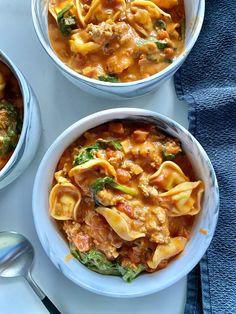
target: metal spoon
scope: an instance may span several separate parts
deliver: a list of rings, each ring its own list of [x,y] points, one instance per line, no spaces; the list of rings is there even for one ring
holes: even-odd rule
[[[50,300],[43,292],[35,282],[32,277],[31,274],[32,263],[34,258],[34,251],[33,247],[29,241],[22,235],[15,232],[0,232],[0,277],[14,277],[23,276],[28,282],[50,313],[55,314],[61,314],[59,311]]]

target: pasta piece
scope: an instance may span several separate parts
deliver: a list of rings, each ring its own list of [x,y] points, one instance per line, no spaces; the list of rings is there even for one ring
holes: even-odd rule
[[[127,13],[127,19],[130,25],[135,29],[137,33],[139,33],[145,37],[149,37],[148,36],[153,29],[153,24],[152,20],[148,11],[143,9],[144,8],[132,7],[131,12],[129,13]]]
[[[165,244],[157,245],[157,247],[152,258],[152,259],[147,262],[148,266],[152,269],[156,269],[157,267],[161,262],[161,261],[166,260],[178,254],[182,251],[183,251],[187,242],[187,239],[183,237],[174,237],[176,238],[171,238],[168,244]]]
[[[56,22],[57,22],[57,14],[55,10],[55,6],[51,4],[51,3],[50,1],[48,9],[51,15],[52,15]]]
[[[166,29],[169,34],[170,38],[174,39],[179,40],[180,35],[178,31],[176,29],[180,28],[180,24],[178,23],[171,23],[169,24],[168,24]],[[184,34],[181,35],[184,36]]]
[[[97,8],[100,4],[100,0],[93,0],[89,9],[89,10],[86,15],[84,19],[84,22],[87,23],[93,18],[94,14],[95,13]]]
[[[85,23],[89,23],[93,22],[98,23],[104,21],[106,21],[110,19],[114,21],[118,18],[121,12],[125,11],[126,5],[126,4],[125,0],[114,0],[110,2],[109,1],[93,0],[88,12],[87,13],[84,19]]]
[[[181,183],[173,188],[167,192],[159,194],[158,197],[161,206],[167,209],[168,216],[175,217],[185,215],[197,215],[201,208],[201,201],[204,188],[202,181],[198,181],[196,182],[185,182]]]
[[[84,172],[96,169],[101,168],[103,169],[106,175],[111,175],[116,178],[116,172],[114,168],[110,163],[103,159],[97,158],[96,159],[90,160],[87,162],[85,162],[85,163],[75,167],[70,170],[69,175],[70,177],[74,177],[76,183],[77,181],[81,175]]]
[[[124,240],[128,241],[132,241],[138,238],[146,236],[144,235],[146,234],[133,230],[132,230],[131,226],[132,220],[124,213],[119,211],[115,208],[101,207],[97,207],[95,210],[104,217],[113,230]]]
[[[63,184],[64,183],[69,183],[69,180],[64,177],[64,171],[62,170],[58,171],[54,174],[55,180],[56,178],[57,183]]]
[[[160,9],[157,5],[150,1],[146,0],[133,0],[135,1],[131,2],[132,7],[134,6],[141,7],[145,8],[149,13],[152,18],[156,18],[158,19],[162,17],[164,17],[170,19],[172,19],[171,18],[170,14],[167,13]]]
[[[188,177],[186,177],[181,169],[178,165],[173,162],[169,161],[165,161],[167,162],[162,163],[160,167],[150,178],[150,183],[160,188],[168,191],[175,187],[177,185],[186,181],[189,181]]]
[[[90,53],[93,53],[99,50],[102,47],[98,44],[93,42],[89,42],[85,43],[82,38],[81,38],[79,33],[76,33],[71,36],[71,40],[69,40],[70,46],[71,51],[75,53],[81,53],[82,55],[86,55]]]
[[[59,183],[54,186],[50,193],[49,200],[49,207],[50,213],[53,218],[57,220],[76,220],[77,215],[77,211],[79,207],[81,200],[81,194],[79,190],[72,184],[68,182],[63,182],[65,183]]]
[[[82,14],[80,2],[79,0],[76,0],[76,4],[77,16],[79,21],[84,28],[86,27],[86,22],[85,24],[84,18]]]
[[[93,42],[82,43],[78,40],[77,39],[73,40],[70,40],[70,47],[72,52],[77,53],[81,53],[82,55],[86,55],[90,53],[93,53],[97,51],[101,48],[101,46]],[[73,34],[72,38],[74,36]]]
[[[161,8],[166,9],[170,9],[178,5],[178,0],[149,0],[151,1]]]

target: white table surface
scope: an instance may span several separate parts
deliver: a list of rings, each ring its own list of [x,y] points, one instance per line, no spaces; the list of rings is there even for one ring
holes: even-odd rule
[[[0,230],[8,230],[17,231],[29,238],[35,249],[35,261],[32,274],[35,280],[63,314],[153,314],[183,314],[186,290],[186,277],[174,285],[158,293],[144,297],[132,299],[119,299],[100,296],[89,292],[77,286],[65,277],[56,269],[43,250],[37,236],[33,222],[31,201],[32,189],[36,170],[43,155],[55,138],[67,127],[82,117],[100,110],[118,107],[137,107],[154,110],[175,119],[187,128],[187,106],[176,98],[172,81],[163,84],[160,89],[151,94],[138,99],[123,101],[112,101],[105,99],[98,99],[79,90],[60,74],[42,48],[34,32],[31,16],[30,0],[0,0],[0,47],[16,64],[31,84],[37,96],[41,110],[43,129],[42,138],[38,152],[34,160],[25,172],[13,183],[0,192]],[[0,314],[43,314],[48,312],[23,278],[0,278]]]

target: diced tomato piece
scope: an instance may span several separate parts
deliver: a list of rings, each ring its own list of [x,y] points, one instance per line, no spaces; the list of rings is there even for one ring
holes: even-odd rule
[[[163,40],[170,37],[169,36],[169,35],[167,31],[163,30],[159,30],[158,33],[157,37],[158,37],[159,40]]]
[[[134,134],[132,135],[135,142],[137,143],[141,143],[145,142],[149,134],[149,132],[148,131],[140,130],[136,130],[132,133]]]
[[[91,238],[87,235],[82,233],[78,233],[75,238],[74,241],[75,244],[77,248],[80,252],[87,252],[91,247],[92,241],[91,243]]]
[[[120,182],[122,184],[127,183],[131,178],[131,176],[129,172],[123,169],[118,169],[117,172],[117,178],[118,182]]]
[[[122,123],[114,122],[115,123],[111,123],[113,122],[109,123],[108,130],[115,133],[120,134],[124,134],[124,128]]]
[[[173,58],[175,54],[175,51],[171,48],[165,48],[164,51],[166,58],[169,59]]]
[[[128,202],[124,201],[120,201],[117,205],[117,209],[123,212],[129,216],[130,218],[134,218],[133,208],[132,207]]]

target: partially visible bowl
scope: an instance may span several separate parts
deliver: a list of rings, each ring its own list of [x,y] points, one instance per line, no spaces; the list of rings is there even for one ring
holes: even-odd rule
[[[185,5],[186,23],[185,48],[183,52],[179,55],[175,61],[166,68],[160,72],[147,78],[133,82],[121,83],[114,83],[104,82],[89,78],[78,73],[70,68],[61,61],[51,47],[48,32],[48,0],[32,0],[32,14],[35,30],[39,40],[46,51],[57,67],[62,73],[66,77],[77,86],[86,92],[91,93],[97,96],[101,96],[116,99],[126,99],[140,96],[156,89],[161,84],[174,75],[174,74],[183,63],[193,47],[199,35],[203,23],[205,8],[205,0],[196,0],[184,1]]]
[[[122,108],[98,112],[80,120],[64,131],[55,141],[47,151],[39,167],[35,180],[33,192],[33,211],[35,226],[42,245],[49,257],[58,269],[67,277],[80,286],[93,292],[104,295],[115,297],[137,297],[153,293],[166,288],[182,278],[190,272],[203,256],[211,241],[214,233],[218,217],[219,203],[219,195],[217,182],[214,170],[207,155],[201,146],[193,136],[185,129],[173,120],[154,112],[140,109]],[[166,268],[150,274],[146,273],[141,275],[130,284],[125,283],[118,277],[101,275],[90,270],[74,259],[66,263],[65,258],[69,252],[68,244],[58,230],[55,223],[51,218],[49,212],[49,195],[52,185],[55,170],[58,162],[65,149],[85,132],[90,129],[110,121],[114,120],[114,118],[119,120],[130,119],[136,121],[146,121],[156,125],[160,129],[172,136],[180,140],[183,149],[192,163],[196,177],[204,182],[205,190],[204,196],[202,204],[202,209],[196,218],[191,237],[187,244],[183,253],[171,262]],[[201,233],[200,229],[207,230],[206,234]]]
[[[41,132],[41,121],[39,108],[37,100],[32,89],[22,74],[14,63],[0,50],[0,61],[4,63],[8,67],[15,77],[19,85],[21,92],[23,100],[23,123],[19,139],[13,153],[8,161],[5,165],[0,171],[0,189],[4,188],[19,176],[26,168],[29,164],[33,158],[36,152],[39,143]]]

